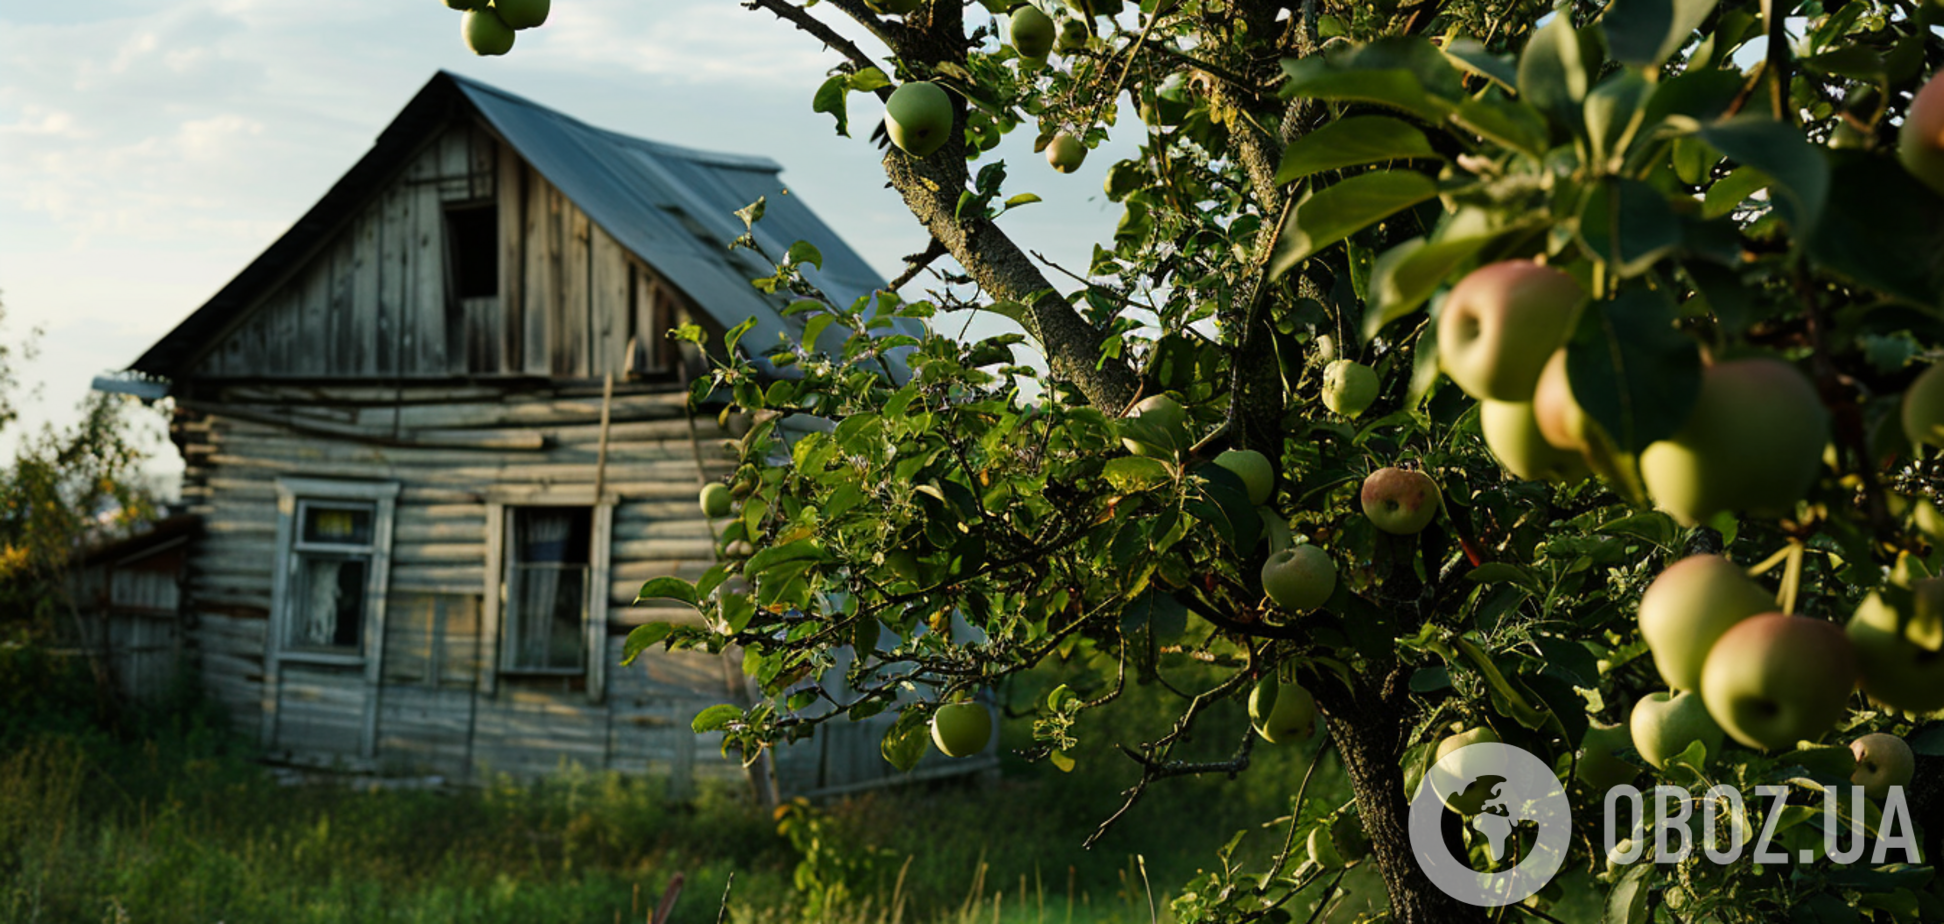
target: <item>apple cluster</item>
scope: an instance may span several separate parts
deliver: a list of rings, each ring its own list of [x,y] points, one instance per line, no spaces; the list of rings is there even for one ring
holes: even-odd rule
[[[495,56],[507,54],[514,45],[516,31],[538,27],[545,22],[550,11],[551,0],[444,0],[448,8],[464,11],[462,35],[469,50],[479,56]]]
[[[1699,741],[1709,755],[1720,753],[1725,738],[1769,752],[1794,749],[1822,738],[1846,716],[1850,694],[1860,687],[1878,706],[1923,713],[1944,707],[1944,660],[1938,650],[1944,639],[1944,580],[1893,578],[1892,586],[1869,596],[1854,613],[1846,629],[1826,620],[1778,612],[1771,596],[1734,563],[1716,554],[1688,556],[1661,572],[1642,597],[1638,616],[1641,633],[1669,690],[1639,700],[1631,715],[1631,743],[1645,761],[1659,768]],[[1908,746],[1890,736],[1868,735],[1853,744],[1856,781],[1869,786],[1908,782]],[[1623,741],[1609,730],[1588,735],[1587,755],[1597,764],[1587,782],[1622,783],[1613,753]]]

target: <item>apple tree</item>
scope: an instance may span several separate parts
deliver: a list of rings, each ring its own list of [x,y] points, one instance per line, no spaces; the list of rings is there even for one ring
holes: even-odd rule
[[[719,370],[695,388],[749,414],[721,562],[696,584],[662,578],[642,592],[695,605],[696,624],[642,626],[627,647],[739,648],[768,699],[696,717],[746,755],[842,721],[897,710],[883,753],[906,766],[931,746],[933,714],[1054,658],[1098,671],[1034,704],[1032,758],[1070,765],[1077,717],[1113,705],[1129,680],[1205,664],[1223,679],[1189,692],[1169,733],[1125,748],[1141,774],[1128,799],[1175,776],[1247,772],[1255,749],[1309,738],[1318,713],[1355,791],[1355,810],[1289,836],[1270,865],[1224,864],[1175,899],[1178,920],[1284,920],[1329,900],[1342,861],[1374,862],[1398,922],[1485,920],[1428,881],[1406,835],[1407,801],[1429,765],[1470,742],[1514,743],[1555,767],[1576,808],[1570,864],[1598,875],[1612,920],[1903,920],[1944,915],[1927,867],[1821,854],[1822,793],[1838,792],[1881,842],[1913,823],[1884,804],[1847,801],[1852,780],[1878,797],[1944,745],[1926,719],[1944,706],[1944,523],[1931,447],[1944,445],[1944,375],[1928,364],[1944,341],[1944,158],[1944,7],[1898,0],[1619,0],[1551,6],[1515,1],[1068,0],[1066,8],[1008,0],[747,0],[830,51],[831,73],[803,97],[846,134],[885,101],[881,168],[931,242],[898,283],[933,270],[927,298],[833,303],[803,276],[815,248],[794,247],[758,285],[789,297],[807,332],[796,344],[719,343]],[[1609,863],[1600,816],[1607,786],[1677,786],[1713,832],[1764,825],[1757,786],[1782,786],[1792,802],[1775,835],[1797,863]],[[1138,140],[1138,156],[1112,164],[1104,193],[1124,209],[1117,229],[1070,275],[1029,258],[997,220],[1112,136]],[[894,331],[892,321],[974,309],[1012,317],[1025,332],[975,341]],[[1000,137],[1031,131],[1048,167],[994,160]],[[988,732],[954,711],[937,744],[958,753]],[[1208,706],[1248,698],[1256,728],[1213,727]],[[1233,741],[1227,760],[1183,760],[1188,737]],[[1540,892],[1510,912],[1543,920],[1556,893]],[[832,327],[852,334],[833,352],[804,348]],[[851,694],[805,683],[842,668]],[[1717,783],[1747,793],[1745,811],[1710,793]],[[1018,345],[1045,356],[1044,371],[1015,361]],[[956,617],[981,630],[975,642],[947,631]],[[753,353],[789,374],[759,374]]]

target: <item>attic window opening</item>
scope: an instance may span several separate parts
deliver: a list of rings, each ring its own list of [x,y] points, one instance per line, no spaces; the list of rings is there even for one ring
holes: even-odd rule
[[[445,213],[448,255],[455,295],[459,300],[497,297],[499,284],[498,247],[498,208],[493,204],[448,208]]]

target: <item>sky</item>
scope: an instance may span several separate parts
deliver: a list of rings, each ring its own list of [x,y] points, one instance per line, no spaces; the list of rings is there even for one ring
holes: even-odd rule
[[[512,55],[474,58],[460,41],[460,15],[436,0],[169,0],[64,0],[58,3],[0,0],[0,246],[0,339],[17,344],[37,327],[39,355],[21,367],[23,422],[0,436],[0,458],[10,458],[21,432],[72,420],[93,376],[124,368],[267,248],[367,151],[380,131],[439,68],[478,79],[602,127],[681,145],[768,156],[784,164],[784,182],[888,279],[900,272],[902,256],[922,250],[928,238],[886,184],[868,136],[882,112],[874,97],[852,95],[853,139],[836,136],[830,116],[811,112],[812,93],[839,57],[791,26],[727,0],[555,0],[546,26],[521,33]],[[1045,198],[1001,220],[1021,244],[1075,270],[1085,266],[1093,241],[1108,240],[1121,211],[1101,194],[1107,166],[1134,150],[1131,135],[1093,152],[1075,175],[1058,175],[1031,151],[1032,131],[1020,130],[996,152],[1010,167],[1009,193],[1032,191]],[[157,471],[180,469],[172,448],[157,440]],[[995,333],[1009,323],[982,315],[971,334]],[[876,56],[883,52],[854,28],[848,33]]]

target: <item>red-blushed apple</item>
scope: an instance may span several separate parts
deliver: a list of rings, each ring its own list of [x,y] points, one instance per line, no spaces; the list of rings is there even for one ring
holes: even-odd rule
[[[1570,482],[1585,479],[1590,473],[1580,453],[1555,447],[1546,440],[1539,427],[1531,404],[1518,402],[1501,402],[1488,399],[1480,401],[1480,425],[1487,446],[1505,469],[1522,480]]]
[[[1630,715],[1629,728],[1635,749],[1647,763],[1657,768],[1664,768],[1669,759],[1682,753],[1696,741],[1704,743],[1709,761],[1721,752],[1724,732],[1711,716],[1700,695],[1692,690],[1678,693],[1662,692],[1652,693],[1637,702]]]
[[[1531,403],[1536,425],[1546,443],[1559,450],[1577,454],[1585,452],[1589,446],[1587,431],[1591,422],[1572,393],[1566,367],[1567,351],[1563,348],[1554,352],[1542,370]]]
[[[1738,566],[1720,555],[1702,554],[1681,559],[1660,573],[1642,595],[1638,616],[1641,633],[1653,655],[1655,665],[1669,686],[1678,690],[1698,690],[1709,650],[1728,629],[1745,619],[1774,609],[1774,600]]]
[[[494,0],[493,7],[507,25],[517,30],[529,29],[542,25],[546,20],[550,11],[551,0]]]
[[[1178,453],[1190,448],[1187,413],[1181,405],[1166,395],[1153,395],[1136,403],[1124,416],[1142,420],[1152,439],[1123,436],[1123,448],[1135,455],[1160,458],[1172,458]]]
[[[1743,620],[1727,630],[1713,646],[1704,666],[1700,691],[1711,716],[1735,741],[1766,750],[1787,750],[1804,740],[1814,740],[1831,730],[1847,711],[1848,698],[1858,682],[1857,660],[1852,645],[1840,627],[1820,619],[1769,612]]]
[[[1437,338],[1439,365],[1450,379],[1472,397],[1515,402],[1530,401],[1542,367],[1569,334],[1586,297],[1577,282],[1563,271],[1521,259],[1490,264],[1468,274],[1446,296],[1438,323]]]
[[[1911,175],[1938,192],[1944,193],[1944,75],[1934,75],[1916,94],[1899,131],[1898,150],[1899,159]]]
[[[477,8],[465,12],[462,21],[462,34],[468,48],[475,54],[481,56],[494,56],[503,55],[510,51],[515,41],[515,31],[503,21],[492,8]]]
[[[700,489],[699,504],[705,515],[711,518],[720,518],[726,516],[731,512],[733,500],[731,492],[727,485],[717,482],[713,482]]]
[[[1767,516],[1789,515],[1815,482],[1829,436],[1828,415],[1812,383],[1792,365],[1769,357],[1718,362],[1704,369],[1699,397],[1688,420],[1673,437],[1648,445],[1639,458],[1643,481],[1656,504],[1689,527],[1725,510]]]
[[[1263,678],[1251,693],[1248,710],[1252,726],[1259,736],[1271,743],[1298,742],[1306,740],[1315,732],[1318,714],[1313,695],[1297,682],[1281,682],[1272,674]]]
[[[1034,59],[1044,59],[1052,49],[1055,36],[1055,26],[1051,17],[1034,5],[1028,3],[1017,8],[1010,16],[1008,34],[1015,49],[1023,57]]]
[[[1075,172],[1083,162],[1088,150],[1079,139],[1065,132],[1058,132],[1045,148],[1045,155],[1049,164],[1058,172],[1065,174]]]
[[[1926,578],[1910,582],[1908,589],[1892,587],[1870,593],[1860,604],[1847,625],[1846,633],[1855,650],[1861,687],[1871,700],[1892,708],[1914,712],[1932,712],[1944,708],[1944,578]]]
[[[1907,742],[1899,737],[1883,733],[1871,733],[1854,740],[1849,747],[1856,759],[1856,768],[1850,779],[1852,783],[1863,786],[1867,795],[1872,799],[1882,801],[1893,787],[1906,787],[1913,781],[1915,770],[1915,756]]]
[[[1356,418],[1375,401],[1379,390],[1379,380],[1371,367],[1349,360],[1339,359],[1325,366],[1321,395],[1323,402],[1328,409],[1347,418]]]
[[[973,756],[983,751],[989,742],[992,734],[992,718],[985,706],[975,702],[962,702],[939,707],[934,714],[932,724],[932,738],[939,750],[948,756],[958,758]]]
[[[952,104],[945,90],[928,81],[911,81],[899,86],[886,102],[885,124],[888,137],[898,148],[915,157],[926,157],[942,148],[950,138],[954,118]]]
[[[1903,395],[1900,415],[1904,433],[1913,445],[1944,446],[1944,365],[1932,365],[1917,377]]]
[[[1632,734],[1627,726],[1618,724],[1606,725],[1591,723],[1581,742],[1575,767],[1575,777],[1595,793],[1602,793],[1615,786],[1632,782],[1639,773],[1638,768],[1617,756],[1621,749],[1633,746]]]
[[[1232,450],[1223,451],[1214,459],[1214,463],[1236,474],[1243,482],[1247,489],[1251,504],[1258,506],[1265,504],[1270,498],[1274,485],[1274,469],[1266,455],[1254,450]]]
[[[1362,510],[1378,529],[1397,535],[1407,535],[1419,533],[1433,520],[1441,504],[1441,495],[1435,482],[1422,472],[1386,466],[1370,474],[1361,485],[1360,500]]]
[[[1301,543],[1273,553],[1263,565],[1260,575],[1264,591],[1280,608],[1295,613],[1307,612],[1320,606],[1329,599],[1336,586],[1338,575],[1335,563],[1323,549],[1308,543]]]

